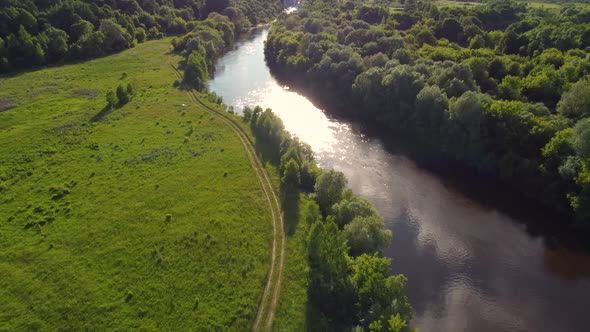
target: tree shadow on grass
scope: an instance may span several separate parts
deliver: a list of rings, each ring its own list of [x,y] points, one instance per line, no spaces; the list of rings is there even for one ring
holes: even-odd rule
[[[91,118],[91,122],[96,122],[101,121],[109,114],[115,110],[115,108],[107,106],[105,106],[105,107]]]
[[[289,194],[284,197],[282,204],[284,215],[283,217],[286,235],[290,238],[295,233],[297,226],[300,220],[300,211],[299,209],[300,197],[298,193],[293,194]]]
[[[255,148],[258,154],[262,159],[265,163],[269,163],[276,167],[280,166],[279,165],[279,161],[269,143],[264,140],[259,138],[255,136],[255,143],[254,141]]]

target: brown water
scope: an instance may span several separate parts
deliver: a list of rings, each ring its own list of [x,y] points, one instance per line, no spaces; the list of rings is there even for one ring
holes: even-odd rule
[[[272,108],[284,121],[286,128],[313,147],[320,167],[340,170],[348,177],[350,189],[373,202],[385,219],[387,227],[393,230],[393,240],[384,253],[393,259],[392,272],[405,274],[409,279],[406,290],[415,311],[413,325],[423,331],[590,331],[590,255],[546,244],[558,241],[541,235],[548,231],[530,226],[549,218],[544,212],[528,206],[526,202],[496,186],[456,174],[441,176],[419,166],[404,154],[396,152],[396,146],[405,143],[393,140],[385,145],[380,140],[366,136],[352,124],[329,117],[304,97],[278,84],[264,63],[263,47],[268,31],[262,31],[237,45],[236,49],[222,58],[217,65],[216,77],[210,82],[210,89],[223,97],[226,103],[240,109],[245,105],[259,105]]]

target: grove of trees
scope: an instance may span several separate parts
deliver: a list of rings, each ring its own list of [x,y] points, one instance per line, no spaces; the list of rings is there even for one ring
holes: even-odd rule
[[[259,23],[269,21],[283,8],[280,0],[110,0],[2,0],[0,4],[0,73],[44,65],[97,57],[120,51],[131,47],[146,40],[162,38],[164,34],[179,35],[189,33],[204,20],[213,14],[225,17],[229,23],[225,29],[238,34]]]
[[[477,5],[439,7],[432,1],[406,1],[403,8],[393,7],[393,1],[368,2],[353,0],[339,1],[317,0],[306,2],[301,10],[291,15],[283,15],[271,30],[265,49],[266,59],[274,73],[328,105],[330,110],[380,126],[389,131],[404,134],[443,154],[445,159],[472,167],[482,173],[500,179],[547,206],[575,217],[578,225],[587,225],[590,220],[590,149],[590,124],[586,118],[590,116],[590,8],[565,3],[557,13],[511,0],[490,0]]]
[[[257,138],[266,144],[270,159],[278,165],[283,198],[298,197],[302,192],[315,200],[303,219],[310,224],[307,237],[308,262],[310,267],[308,293],[321,318],[316,329],[323,331],[380,331],[403,332],[414,331],[408,326],[412,316],[412,309],[403,289],[406,280],[404,275],[390,275],[390,260],[381,256],[380,250],[388,245],[392,232],[385,229],[384,221],[372,204],[346,189],[347,180],[341,172],[330,170],[320,170],[315,163],[311,148],[286,131],[281,119],[270,110],[244,108],[244,119],[248,121]]]

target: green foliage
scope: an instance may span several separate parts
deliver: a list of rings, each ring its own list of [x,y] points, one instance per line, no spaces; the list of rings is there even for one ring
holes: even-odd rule
[[[566,117],[576,119],[589,116],[590,114],[590,87],[586,80],[580,80],[572,85],[562,96],[557,106],[557,111]]]
[[[590,157],[590,118],[586,118],[581,120],[577,122],[572,131],[571,143],[574,150],[579,157],[583,159],[586,159]]]
[[[147,34],[148,41],[149,40],[155,40],[163,38],[163,35],[155,25],[154,27],[150,28]]]
[[[347,183],[347,180],[342,172],[331,170],[322,171],[315,185],[314,189],[316,197],[316,200],[322,212],[326,215],[331,212],[332,206],[340,201]]]
[[[415,105],[414,121],[417,125],[418,129],[422,131],[426,135],[438,136],[446,118],[446,113],[448,109],[449,101],[445,93],[437,86],[425,86],[418,94],[416,98]]]
[[[207,65],[203,56],[200,52],[193,51],[187,59],[185,66],[184,79],[185,84],[199,91],[207,91],[207,84],[209,77]]]
[[[106,95],[107,107],[110,109],[114,108],[118,103],[119,101],[115,93],[111,90],[109,90]]]
[[[365,253],[369,253],[377,251],[388,244],[391,238],[391,231],[384,229],[384,223],[382,218],[376,215],[366,216],[357,216],[348,224],[344,227],[344,232],[346,235],[347,241],[351,249],[351,255],[359,255]]]
[[[374,331],[412,331],[408,326],[408,323],[412,317],[412,310],[408,300],[403,291],[403,287],[406,281],[404,275],[392,276],[388,276],[388,271],[391,261],[386,258],[382,258],[377,255],[370,255],[364,254],[352,260],[351,265],[352,273],[350,278],[355,289],[356,297],[356,304],[359,318]]]
[[[501,98],[509,100],[520,100],[522,97],[523,86],[522,81],[519,77],[508,75],[506,75],[498,87],[498,93]]]
[[[348,189],[343,196],[341,201],[333,205],[331,215],[333,221],[342,229],[357,217],[368,217],[373,215],[377,215],[377,211],[374,208],[371,203],[364,199],[356,196]]]
[[[104,37],[103,46],[103,50],[108,53],[110,52],[119,51],[126,49],[133,45],[133,39],[129,33],[119,24],[113,19],[103,19],[100,23],[99,31],[103,33]]]
[[[140,27],[136,29],[135,39],[136,39],[138,43],[143,43],[147,38],[147,34],[144,28],[142,27]]]
[[[352,311],[352,299],[353,295],[351,282],[348,276],[348,249],[345,236],[339,231],[337,226],[331,222],[324,223],[318,221],[312,225],[308,237],[309,248],[310,280],[310,295],[319,302],[320,309],[325,312],[335,313],[339,316],[344,316]]]
[[[301,180],[300,169],[298,164],[295,160],[291,159],[286,163],[285,169],[283,173],[283,177],[281,179],[281,183],[284,187],[287,193],[291,193],[295,191],[301,184]]]
[[[232,44],[236,35],[259,23],[268,22],[282,10],[281,2],[276,0],[197,0],[163,1],[148,0],[100,1],[74,0],[50,2],[48,1],[8,1],[0,5],[0,38],[8,49],[0,58],[0,71],[18,70],[50,63],[66,62],[75,59],[86,59],[121,51],[134,46],[134,40],[142,44],[146,39],[153,40],[163,38],[164,34],[183,34],[197,26],[204,20],[218,21],[221,23],[210,25],[212,29],[220,31],[228,44]]]
[[[572,196],[570,210],[590,214],[590,176],[586,176],[584,158],[573,152],[565,153],[573,143],[564,143],[563,137],[553,137],[579,120],[589,116],[590,92],[586,79],[590,72],[589,50],[590,34],[586,23],[589,10],[579,7],[550,13],[533,5],[528,6],[521,2],[501,0],[466,6],[449,6],[443,9],[427,4],[405,3],[403,12],[393,11],[381,16],[377,6],[356,1],[335,5],[323,1],[305,2],[301,11],[280,18],[270,31],[265,47],[265,59],[278,77],[312,95],[332,111],[384,127],[388,131],[408,135],[410,139],[418,136],[445,159],[453,160],[499,178],[552,208],[565,212],[562,202]],[[322,206],[323,214],[329,213],[330,206]],[[583,140],[579,138],[575,146],[580,146]]]
[[[266,146],[263,150],[277,166],[282,188],[287,197],[283,204],[288,237],[287,282],[283,287],[293,298],[281,297],[280,307],[277,313],[277,325],[281,330],[287,326],[297,326],[301,330],[305,326],[329,330],[347,330],[361,322],[366,326],[374,322],[406,331],[412,310],[403,292],[404,276],[388,276],[389,260],[373,257],[384,265],[385,269],[371,269],[352,275],[354,260],[348,254],[350,244],[354,255],[378,250],[388,244],[392,232],[384,229],[383,220],[373,206],[366,200],[356,196],[349,190],[345,191],[346,179],[342,173],[331,170],[322,172],[312,188],[314,192],[308,197],[314,197],[319,204],[302,195],[295,198],[295,190],[300,184],[304,188],[305,168],[317,169],[310,147],[290,135],[284,128],[282,121],[269,109],[264,111],[258,106],[253,109],[246,107],[244,111],[244,120],[248,120],[255,135],[257,146]],[[301,257],[288,252],[306,253],[307,261],[301,261]],[[359,311],[359,297],[364,305]],[[293,320],[293,316],[299,316],[299,319]],[[352,282],[356,276],[356,285]],[[280,157],[272,158],[277,153]],[[314,309],[306,311],[305,307]],[[370,308],[368,313],[364,307]]]
[[[127,94],[127,90],[123,85],[119,85],[116,90],[116,95],[119,102],[119,105],[124,105],[128,103],[130,99],[130,97],[128,93]]]

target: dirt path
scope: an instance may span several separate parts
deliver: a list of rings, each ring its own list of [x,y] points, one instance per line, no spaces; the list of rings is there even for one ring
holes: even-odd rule
[[[271,210],[273,227],[273,241],[272,248],[271,263],[263,295],[261,299],[252,331],[271,331],[280,292],[285,256],[285,238],[282,215],[279,202],[267,172],[262,163],[257,156],[252,143],[247,135],[230,117],[223,113],[211,108],[199,100],[193,90],[187,92],[193,101],[217,117],[229,124],[240,139],[247,153],[251,164],[256,172],[261,186],[265,194]],[[179,80],[182,80],[182,75],[171,63],[170,66]]]

